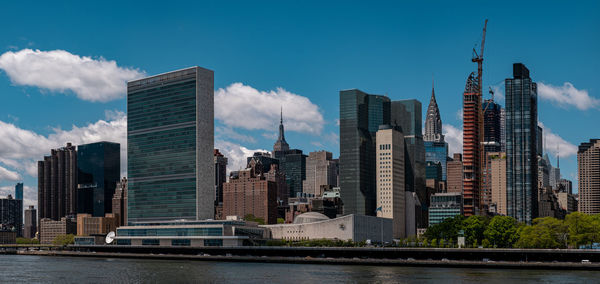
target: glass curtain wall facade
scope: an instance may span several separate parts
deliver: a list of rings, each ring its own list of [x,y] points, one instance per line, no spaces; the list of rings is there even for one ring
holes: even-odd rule
[[[212,219],[214,215],[214,162],[213,158],[214,122],[214,76],[213,71],[197,67],[193,67],[129,82],[128,83],[128,196],[128,223],[160,220],[191,219]]]
[[[120,144],[108,142],[99,142],[78,146],[77,157],[78,189],[77,196],[78,202],[77,209],[78,213],[85,213],[90,214],[94,217],[104,217],[106,213],[112,213],[112,199],[116,188],[116,184],[120,179]]]
[[[341,197],[344,203],[344,214],[375,215],[376,195],[376,140],[376,133],[380,125],[390,123],[390,99],[384,96],[368,94],[356,89],[340,91],[340,177]]]
[[[537,216],[538,211],[537,166],[537,86],[529,76],[529,71],[523,64],[517,63],[513,65],[513,78],[505,79],[506,109],[506,120],[507,192],[507,213],[519,221],[529,223]]]
[[[447,181],[447,171],[448,149],[448,145],[446,142],[442,142],[424,141],[425,153],[425,161],[427,162],[440,163],[442,170],[442,179],[440,180]]]

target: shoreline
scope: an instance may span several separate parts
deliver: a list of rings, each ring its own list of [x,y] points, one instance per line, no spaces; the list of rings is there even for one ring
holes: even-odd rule
[[[509,269],[540,269],[545,270],[550,269],[573,270],[600,270],[600,263],[555,262],[526,262],[504,261],[482,261],[460,260],[430,260],[396,259],[356,258],[335,258],[301,257],[263,256],[243,256],[201,255],[163,254],[124,253],[106,252],[88,252],[56,250],[51,250],[47,251],[17,251],[12,254],[19,255],[75,257],[118,258],[141,259],[170,260],[214,261],[216,262],[248,262],[271,263],[306,264],[352,265],[402,266],[429,267],[466,268]]]

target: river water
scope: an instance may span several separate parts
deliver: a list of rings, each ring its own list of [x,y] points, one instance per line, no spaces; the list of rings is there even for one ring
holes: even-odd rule
[[[600,283],[600,272],[589,271],[478,269],[371,266],[261,263],[212,262],[204,261],[175,261],[136,259],[73,257],[29,256],[24,255],[0,255],[0,283],[18,283],[22,282],[33,283],[284,283],[288,284],[299,283],[501,283],[505,284],[528,283]]]

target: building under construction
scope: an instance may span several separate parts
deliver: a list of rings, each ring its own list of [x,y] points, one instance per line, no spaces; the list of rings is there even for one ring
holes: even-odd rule
[[[487,19],[484,26],[480,53],[478,54],[474,48],[472,62],[478,63],[478,68],[477,73],[473,72],[468,76],[463,96],[463,165],[464,169],[463,180],[463,201],[464,205],[463,210],[465,216],[480,214],[482,208],[480,200],[481,196],[482,175],[483,137],[483,118],[481,105],[482,103],[482,69],[483,55],[487,23]]]

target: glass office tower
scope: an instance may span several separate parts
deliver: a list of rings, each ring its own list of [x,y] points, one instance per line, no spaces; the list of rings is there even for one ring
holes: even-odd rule
[[[214,163],[213,159],[214,121],[214,76],[213,71],[198,67],[194,67],[128,82],[128,193],[128,223],[133,224],[153,221],[186,219],[191,220],[214,219]]]
[[[529,76],[529,71],[522,63],[515,63],[513,67],[513,78],[505,79],[506,109],[506,144],[507,166],[506,170],[507,176],[507,207],[508,215],[514,217],[520,222],[530,223],[537,215],[537,202],[538,198],[537,179],[537,107],[537,86]]]
[[[448,148],[448,143],[444,142],[424,141],[425,153],[425,161],[427,162],[440,163],[442,170],[442,179],[440,180],[446,181],[447,173]]]
[[[344,214],[375,215],[376,195],[376,153],[375,146],[376,134],[381,124],[390,124],[390,101],[388,97],[368,94],[356,89],[340,91],[340,177],[341,197],[344,203]]]
[[[120,179],[120,144],[109,142],[98,142],[89,144],[79,145],[77,152],[77,178],[78,182],[77,195],[77,212],[91,214],[95,217],[104,217],[106,213],[112,213],[112,199],[116,188],[116,184]]]

